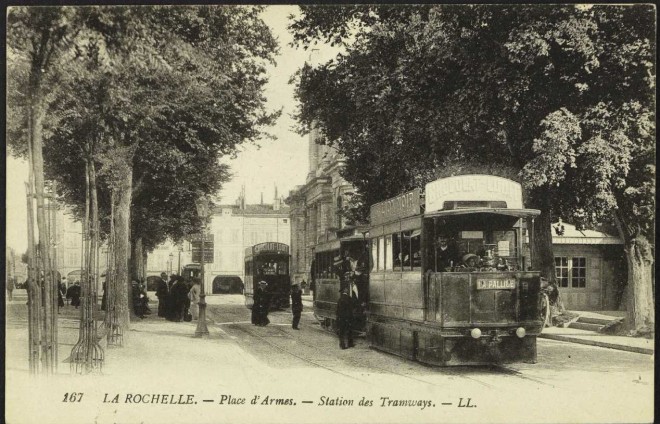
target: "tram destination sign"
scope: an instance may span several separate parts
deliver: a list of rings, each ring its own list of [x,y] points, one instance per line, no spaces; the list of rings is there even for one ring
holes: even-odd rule
[[[415,215],[420,214],[420,197],[421,191],[418,187],[417,189],[410,191],[398,196],[376,204],[372,205],[370,209],[370,221],[372,225],[376,225]]]
[[[276,242],[266,242],[262,243],[252,246],[252,252],[255,256],[260,253],[268,253],[287,254],[289,253],[289,249],[288,245],[282,243]]]
[[[516,285],[516,280],[512,278],[504,279],[488,279],[478,278],[476,282],[477,284],[477,290],[482,290],[515,289]]]

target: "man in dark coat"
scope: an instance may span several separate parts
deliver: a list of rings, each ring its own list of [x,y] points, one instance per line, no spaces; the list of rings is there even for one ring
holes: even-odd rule
[[[73,285],[68,288],[66,295],[67,299],[71,299],[71,303],[69,303],[77,309],[80,305],[80,301],[81,291],[80,283],[81,282],[77,281]]]
[[[252,323],[258,326],[265,326],[270,323],[268,316],[270,301],[270,296],[266,289],[268,285],[266,281],[260,281],[257,288],[254,293],[254,298]]]
[[[337,303],[337,311],[336,309],[337,322],[339,329],[340,349],[345,349],[354,346],[352,330],[353,318],[353,302],[349,294],[349,288],[344,286],[341,290],[340,298]]]
[[[459,266],[461,259],[459,256],[458,248],[455,243],[451,240],[449,236],[445,234],[438,235],[435,252],[436,272],[450,271],[451,268]]]
[[[156,295],[159,301],[158,306],[158,317],[167,317],[167,304],[169,292],[169,288],[166,280],[167,276],[164,272],[160,274],[160,279],[157,283],[156,291]]]
[[[292,324],[292,329],[299,330],[298,326],[301,318],[301,313],[303,309],[302,298],[302,291],[297,284],[293,284],[291,291],[291,305],[293,317]]]
[[[179,322],[183,319],[185,306],[188,293],[188,288],[183,278],[175,275],[174,282],[170,288],[169,302],[171,309],[169,319],[175,322]]]

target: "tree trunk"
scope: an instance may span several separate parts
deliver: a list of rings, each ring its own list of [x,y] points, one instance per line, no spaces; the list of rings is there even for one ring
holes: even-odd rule
[[[132,244],[131,269],[132,274],[132,278],[139,282],[144,278],[142,260],[143,262],[143,255],[142,238],[138,236],[135,240],[131,240]]]
[[[624,240],[624,247],[628,268],[628,273],[626,293],[626,328],[634,334],[648,334],[654,332],[654,305],[652,275],[652,268],[654,263],[651,245],[644,235],[638,230],[634,232],[625,231],[628,227],[624,214],[616,214],[615,221],[619,230],[620,237]]]
[[[541,213],[534,221],[532,240],[530,247],[532,258],[532,269],[540,271],[542,276],[548,279],[548,281],[555,282],[556,280],[554,257],[551,227],[553,217],[546,197],[538,196],[541,200],[539,206]]]
[[[117,290],[115,299],[118,321],[123,330],[125,338],[128,333],[131,312],[131,281],[129,273],[130,241],[130,209],[132,193],[132,168],[126,166],[126,170],[116,190],[116,194],[117,203],[114,218],[115,242],[114,248],[115,254],[115,262],[114,266],[115,270],[116,286]]]
[[[26,183],[27,207],[28,229],[28,267],[27,271],[28,317],[29,343],[29,369],[32,374],[38,373],[39,369],[39,362],[41,338],[41,330],[40,326],[41,314],[41,301],[40,288],[38,282],[38,275],[35,268],[36,263],[35,252],[34,221],[32,187],[32,173],[30,170],[30,183]]]
[[[51,297],[53,293],[52,274],[50,270],[50,251],[45,210],[44,193],[44,180],[42,147],[44,107],[41,97],[41,80],[39,76],[32,76],[30,87],[30,117],[29,134],[32,158],[32,165],[37,206],[37,224],[39,236],[39,251],[42,271],[44,275],[43,292],[45,297],[43,302],[44,306],[42,319],[44,335],[42,346],[42,357],[43,371],[48,374],[52,374],[55,370],[54,359],[58,341],[54,339],[52,322],[53,304]]]

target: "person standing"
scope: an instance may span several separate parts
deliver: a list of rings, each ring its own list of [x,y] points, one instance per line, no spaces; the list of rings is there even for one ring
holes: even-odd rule
[[[190,311],[192,315],[193,320],[197,320],[199,317],[199,304],[201,289],[200,283],[199,279],[194,279],[193,284],[189,291],[188,296],[190,303]]]
[[[302,299],[302,291],[297,284],[293,284],[291,291],[291,305],[293,317],[292,324],[292,328],[299,331],[299,324],[303,308]]]
[[[71,300],[70,304],[76,308],[77,309],[80,305],[81,288],[80,283],[81,282],[77,281],[72,286],[68,288],[66,295],[67,299],[71,299]]]
[[[188,293],[188,289],[182,277],[174,276],[174,281],[170,288],[169,302],[170,306],[170,311],[169,320],[176,322],[181,322],[184,314],[185,305]]]
[[[336,313],[339,330],[340,348],[343,349],[354,347],[352,330],[353,318],[353,302],[349,294],[349,287],[343,287],[340,292],[341,292],[340,297],[337,303],[337,308]]]
[[[64,306],[64,302],[63,297],[67,296],[66,295],[66,287],[63,282],[59,282],[57,291],[58,297],[58,312],[59,314],[59,309]]]
[[[169,288],[166,280],[167,276],[164,272],[160,274],[160,279],[157,283],[156,291],[156,295],[159,301],[158,306],[158,317],[167,317],[167,304],[169,292]]]
[[[252,323],[258,326],[265,326],[270,323],[268,316],[270,301],[270,296],[267,290],[268,283],[262,280],[258,283],[258,287],[255,291],[254,295],[253,314]]]

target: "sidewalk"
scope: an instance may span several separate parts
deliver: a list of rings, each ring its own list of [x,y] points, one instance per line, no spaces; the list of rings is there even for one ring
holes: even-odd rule
[[[572,328],[566,327],[552,327],[544,328],[540,336],[541,338],[608,348],[651,355],[655,354],[655,340],[638,337],[617,336],[601,333],[597,331],[589,331],[589,329]],[[570,311],[579,315],[573,322],[579,321],[586,318],[586,322],[595,322],[599,321],[606,322],[610,320],[623,317],[621,312],[606,311],[602,312],[580,311]]]

